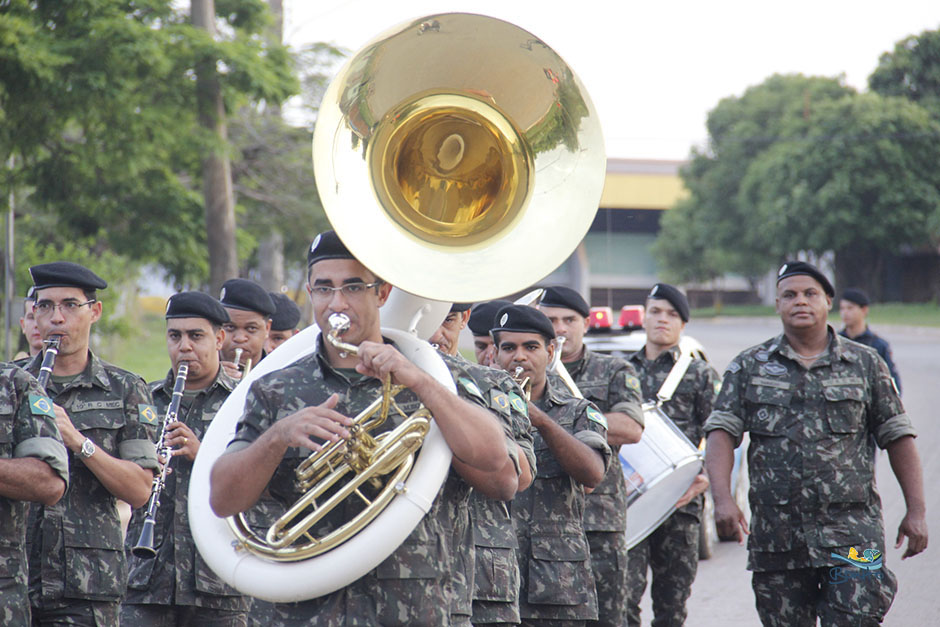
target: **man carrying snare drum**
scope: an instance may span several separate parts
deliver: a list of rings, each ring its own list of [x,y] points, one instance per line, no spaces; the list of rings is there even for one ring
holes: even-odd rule
[[[701,514],[703,503],[702,494],[709,485],[705,475],[701,474],[677,503],[677,510],[651,534],[629,551],[627,621],[630,626],[640,626],[640,601],[646,587],[648,567],[653,573],[651,593],[655,626],[678,626],[684,623],[687,612],[685,607],[697,569]],[[685,296],[675,287],[659,282],[651,290],[647,298],[644,321],[647,338],[645,346],[630,357],[629,361],[637,371],[644,399],[654,400],[667,377],[675,366],[680,355],[679,340],[689,318],[689,307]],[[698,444],[703,436],[703,426],[710,413],[720,382],[714,369],[704,360],[693,358],[670,400],[662,404],[662,409],[693,444]]]

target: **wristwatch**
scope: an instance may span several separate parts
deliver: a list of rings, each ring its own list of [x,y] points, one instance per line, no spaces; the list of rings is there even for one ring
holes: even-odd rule
[[[91,439],[86,437],[86,438],[82,444],[80,451],[81,456],[86,459],[91,457],[96,451],[96,446]]]

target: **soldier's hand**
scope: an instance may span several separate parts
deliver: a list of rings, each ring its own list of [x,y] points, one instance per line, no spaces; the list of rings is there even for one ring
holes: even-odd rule
[[[394,383],[403,385],[410,388],[416,387],[420,381],[427,379],[428,375],[409,360],[392,346],[383,343],[363,342],[358,347],[359,364],[355,367],[358,373],[384,380],[386,376],[391,376]]]
[[[715,519],[717,531],[720,537],[735,537],[739,544],[744,544],[744,537],[749,534],[747,522],[743,513],[733,500],[729,499],[726,501],[715,501]]]
[[[696,497],[706,491],[709,485],[709,482],[705,474],[698,474],[695,478],[693,482],[683,495],[677,502],[675,506],[678,509],[688,504]]]
[[[236,380],[240,380],[242,377],[242,371],[238,367],[238,365],[231,361],[221,361],[221,364],[226,374],[230,377]]]
[[[85,438],[74,426],[64,408],[57,404],[53,403],[53,410],[55,414],[55,422],[66,447],[76,453],[80,450]]]
[[[275,424],[282,442],[289,447],[303,447],[316,452],[322,449],[322,445],[310,438],[316,438],[328,442],[335,442],[341,439],[347,439],[350,435],[346,427],[351,426],[354,420],[334,410],[338,400],[338,394],[333,394],[322,404],[305,408],[278,421]]]
[[[193,462],[200,446],[200,442],[192,430],[185,424],[178,421],[174,421],[168,425],[168,430],[166,436],[166,444],[170,447],[172,456],[183,456]]]
[[[927,548],[928,542],[928,531],[924,513],[915,514],[910,511],[908,511],[899,526],[895,549],[901,548],[905,537],[908,537],[908,544],[906,549],[901,558],[903,559],[914,556],[922,552]]]

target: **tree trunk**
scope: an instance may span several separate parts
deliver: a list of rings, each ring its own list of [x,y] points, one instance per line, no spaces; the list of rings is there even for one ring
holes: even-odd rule
[[[197,98],[200,123],[216,137],[217,144],[203,162],[203,185],[210,273],[210,293],[217,294],[226,280],[238,276],[237,252],[235,232],[234,196],[230,162],[224,147],[227,142],[227,132],[226,119],[220,84],[216,70],[216,59],[203,59],[197,63]],[[193,25],[215,36],[215,11],[214,0],[191,0],[191,12]]]
[[[258,253],[261,276],[261,283],[267,290],[279,292],[284,284],[285,269],[284,264],[284,241],[283,234],[275,229],[260,241]],[[281,44],[283,40],[283,0],[268,0],[269,9],[272,15],[272,20],[266,36],[272,44]],[[266,109],[266,114],[278,118],[281,114],[280,106],[276,104],[269,104]]]

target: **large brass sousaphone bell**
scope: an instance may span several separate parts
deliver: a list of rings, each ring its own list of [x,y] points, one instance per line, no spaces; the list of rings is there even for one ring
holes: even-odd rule
[[[496,298],[522,290],[554,270],[578,246],[593,219],[604,183],[605,161],[601,131],[592,103],[572,70],[538,38],[517,26],[489,17],[469,14],[439,14],[404,24],[378,37],[350,59],[328,88],[319,112],[314,138],[314,167],[320,196],[330,222],[348,248],[368,268],[404,292],[435,301],[464,302]],[[194,466],[190,497],[190,515],[194,538],[206,561],[224,580],[252,596],[283,601],[311,598],[335,590],[362,576],[392,553],[427,512],[449,469],[449,450],[433,420],[406,480],[399,482],[391,467],[354,468],[328,457],[329,475],[369,472],[367,481],[395,475],[397,494],[380,513],[370,511],[359,528],[340,538],[315,536],[303,522],[269,528],[268,533],[250,534],[243,521],[235,525],[236,534],[208,511],[208,470],[229,439],[243,410],[245,384],[312,351],[316,331],[310,328],[292,338],[257,366],[227,402],[211,425]],[[410,359],[453,390],[453,381],[434,349],[405,332],[388,327],[388,305],[382,310],[383,330]],[[299,502],[308,513],[321,506],[316,498]]]

